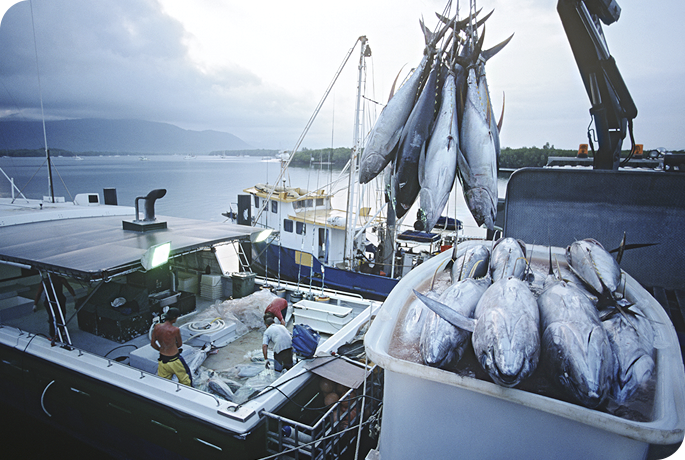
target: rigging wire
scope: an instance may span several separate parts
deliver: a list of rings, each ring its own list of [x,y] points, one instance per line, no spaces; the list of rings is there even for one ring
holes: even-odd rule
[[[51,162],[52,168],[53,166],[58,175],[63,186],[64,186],[65,190],[69,196],[70,200],[73,201],[73,197],[68,189],[68,188],[65,182],[56,166],[56,164],[52,163]]]
[[[324,94],[307,123],[295,146],[292,150],[290,156],[285,164],[284,170],[287,168],[294,157],[308,131],[315,119],[328,96],[333,86],[337,80],[355,48],[357,43],[360,42],[362,37],[358,37],[355,41],[354,45],[350,48]],[[265,206],[261,206],[255,219],[258,220],[264,210]],[[273,193],[273,188],[265,199],[268,201]],[[277,183],[281,180],[280,175],[276,182]]]

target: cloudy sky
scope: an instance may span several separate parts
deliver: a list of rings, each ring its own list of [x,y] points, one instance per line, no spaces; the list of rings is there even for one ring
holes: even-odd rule
[[[98,117],[141,119],[172,123],[185,129],[211,129],[232,133],[257,148],[292,149],[344,57],[360,35],[367,35],[373,54],[368,63],[367,87],[370,98],[384,104],[396,74],[419,64],[424,44],[418,21],[423,16],[431,29],[438,24],[433,12],[445,10],[446,0],[348,0],[341,2],[314,0],[275,1],[195,0],[45,0],[22,1],[0,0],[0,117],[26,120],[40,117],[39,76],[46,119]],[[575,148],[586,140],[590,106],[556,10],[556,0],[482,0],[477,6],[496,11],[487,23],[486,48],[515,33],[513,41],[487,64],[487,73],[495,111],[500,112],[503,94],[507,95],[501,145],[510,147],[541,146],[547,142],[561,148]],[[684,149],[685,64],[681,23],[685,16],[685,2],[674,0],[655,2],[617,0],[623,11],[619,22],[604,28],[608,44],[639,110],[635,125],[636,140],[647,148]],[[357,48],[302,146],[312,148],[351,146],[358,54]],[[465,16],[469,2],[460,2]]]

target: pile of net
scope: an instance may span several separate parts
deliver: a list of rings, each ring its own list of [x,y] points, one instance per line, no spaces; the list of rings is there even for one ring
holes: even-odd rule
[[[183,322],[179,321],[179,326],[186,322],[195,322],[204,320],[211,321],[217,318],[223,318],[227,323],[233,321],[236,325],[235,333],[237,338],[241,337],[246,334],[251,330],[264,330],[264,324],[263,317],[266,307],[277,297],[268,290],[261,290],[243,298],[227,300],[221,302],[217,302]]]
[[[270,369],[266,369],[261,349],[248,352],[244,357],[245,363],[223,370],[214,370],[200,366],[193,378],[194,387],[213,394],[223,399],[239,404],[245,402],[252,396],[260,392],[281,375],[273,370],[273,363]],[[211,321],[220,318],[228,322],[235,322],[236,326],[235,334],[237,339],[254,330],[263,331],[265,327],[263,318],[266,307],[277,297],[268,290],[262,290],[242,298],[228,300],[216,303],[189,318],[185,322]]]

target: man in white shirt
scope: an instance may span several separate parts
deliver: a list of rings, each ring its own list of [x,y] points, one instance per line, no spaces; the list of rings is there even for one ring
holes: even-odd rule
[[[274,322],[274,314],[267,312],[264,316],[264,320],[266,327],[263,337],[262,349],[264,358],[266,362],[266,368],[269,368],[269,362],[267,356],[267,352],[269,344],[273,344],[275,366],[274,369],[280,372],[283,368],[288,369],[292,368],[293,364],[292,357],[293,352],[292,347],[292,339],[289,332],[285,326]]]

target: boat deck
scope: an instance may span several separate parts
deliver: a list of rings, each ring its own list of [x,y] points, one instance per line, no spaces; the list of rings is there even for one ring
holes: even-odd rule
[[[150,341],[148,335],[144,334],[122,343],[84,331],[78,328],[74,303],[72,299],[68,296],[67,305],[67,319],[74,317],[67,325],[72,344],[75,347],[105,357],[125,362],[132,350],[149,345]],[[252,330],[245,335],[238,338],[225,347],[218,348],[216,353],[208,356],[203,366],[216,370],[223,370],[241,364],[246,364],[250,362],[245,356],[250,352],[261,349],[262,331]],[[6,325],[15,327],[30,333],[48,336],[48,315],[46,310],[41,307],[36,312],[4,321]],[[184,324],[216,302],[198,297],[196,299],[196,310],[180,318],[178,324]]]
[[[78,326],[75,306],[72,296],[67,296],[67,329],[73,346],[100,356],[126,363],[130,353],[134,350],[151,344],[147,333],[122,343],[81,330]],[[251,356],[261,356],[261,348],[263,333],[262,329],[251,329],[245,334],[237,338],[226,346],[215,349],[215,352],[209,355],[202,365],[207,368],[219,371],[223,371],[239,365],[252,363]],[[36,312],[25,314],[4,320],[2,324],[15,327],[29,333],[48,336],[48,315],[41,303]],[[196,295],[196,309],[192,312],[179,318],[177,325],[181,326],[191,322],[209,307],[226,299],[214,300],[208,300]],[[26,298],[33,297],[34,292],[22,293]],[[293,320],[286,325],[292,333]]]

